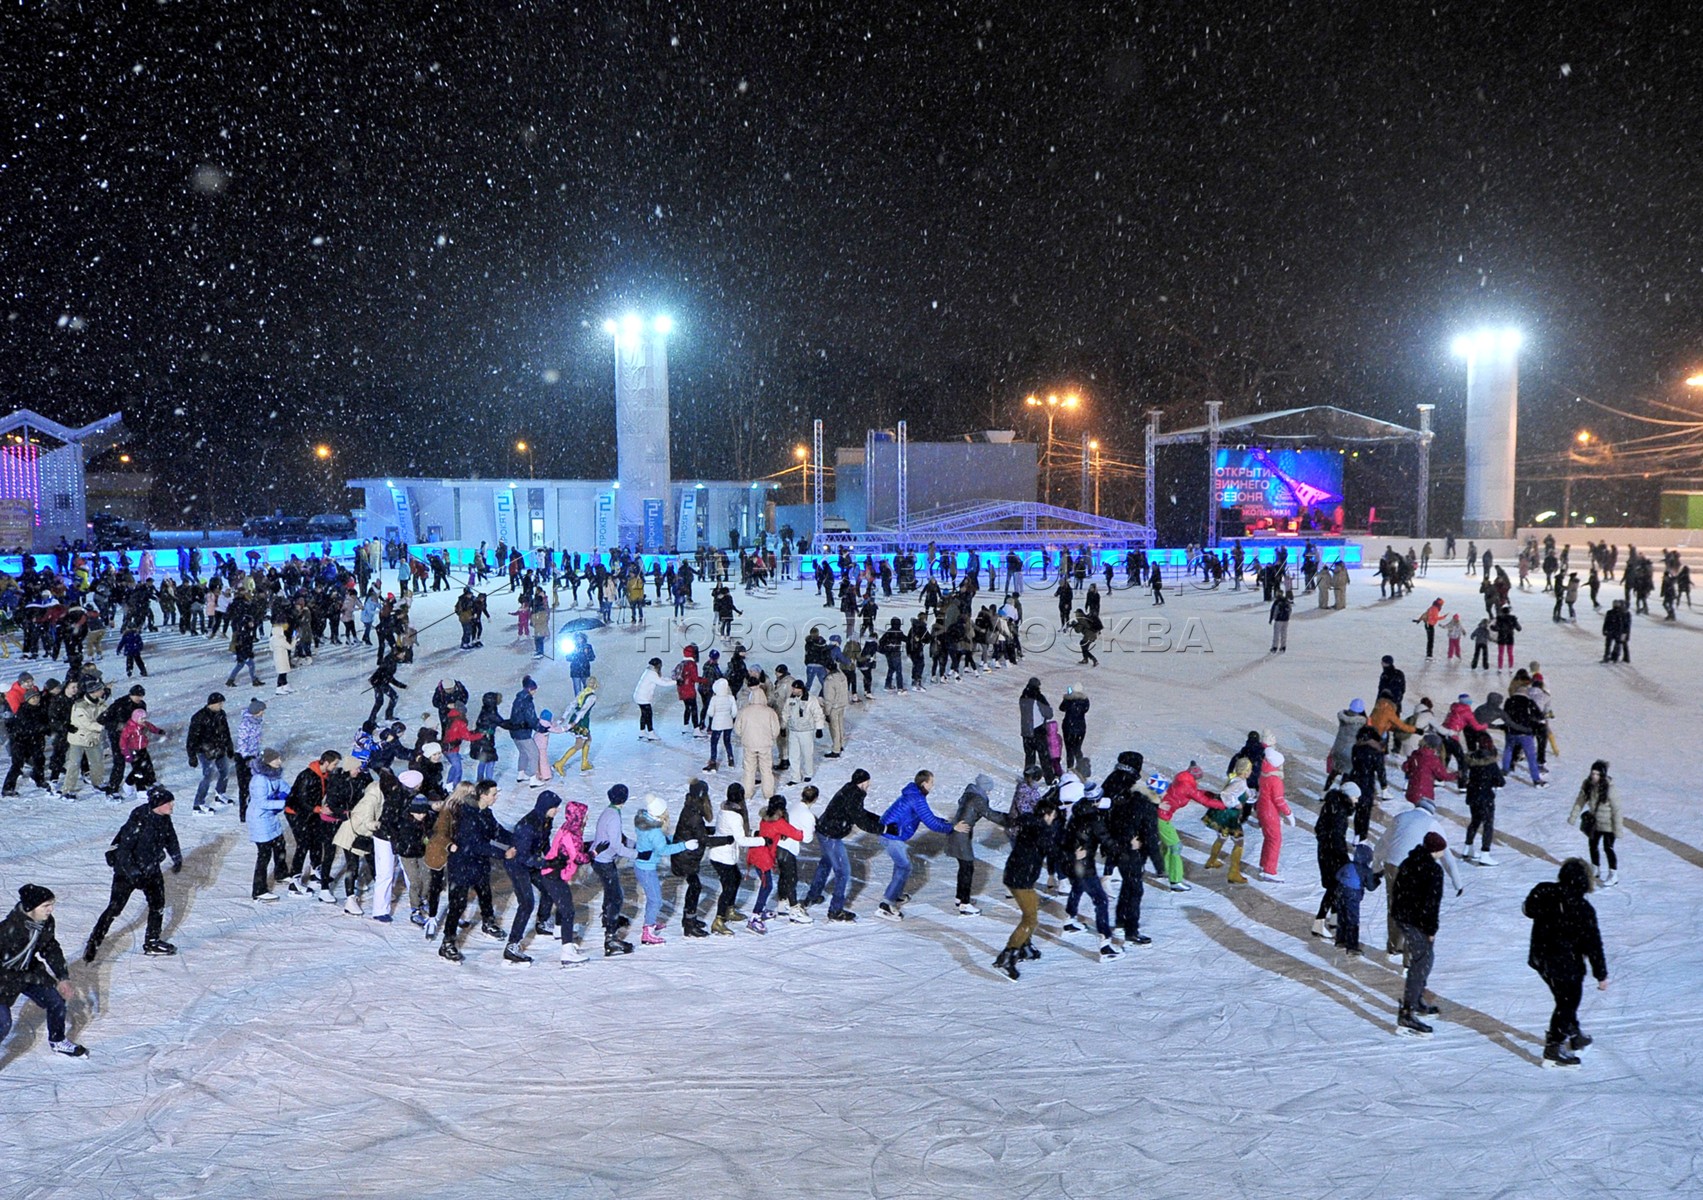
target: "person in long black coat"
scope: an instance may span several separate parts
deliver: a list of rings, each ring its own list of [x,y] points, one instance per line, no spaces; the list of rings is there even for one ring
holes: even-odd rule
[[[1358,792],[1358,786],[1351,782],[1338,789],[1325,791],[1315,825],[1318,870],[1324,891],[1312,929],[1313,937],[1326,937],[1326,915],[1334,911],[1338,873],[1351,857],[1347,840],[1350,819],[1354,812],[1357,795],[1351,794],[1348,789]]]
[[[1592,1039],[1581,1030],[1577,1017],[1587,964],[1601,991],[1608,987],[1608,972],[1596,914],[1586,897],[1592,889],[1592,870],[1582,858],[1571,858],[1562,864],[1556,881],[1540,883],[1531,890],[1522,906],[1525,914],[1533,923],[1527,964],[1538,973],[1553,994],[1554,1007],[1547,1033],[1544,1060],[1546,1066],[1576,1066],[1580,1060],[1572,1053],[1591,1044]]]

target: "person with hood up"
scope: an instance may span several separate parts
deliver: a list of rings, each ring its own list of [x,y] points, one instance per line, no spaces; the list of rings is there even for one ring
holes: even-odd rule
[[[476,782],[482,782],[494,779],[498,761],[496,738],[497,731],[506,727],[506,718],[500,713],[501,693],[489,691],[482,694],[481,707],[474,728],[479,736],[470,742],[468,753],[476,765]]]
[[[815,743],[826,723],[820,700],[808,694],[804,680],[793,678],[790,682],[790,697],[786,700],[783,721],[787,736],[787,747],[784,759],[789,765],[787,785],[799,782],[809,783],[814,775],[815,765],[814,761]]]
[[[1396,815],[1386,826],[1376,844],[1372,866],[1382,874],[1386,888],[1387,922],[1386,954],[1393,961],[1405,955],[1404,938],[1397,916],[1400,885],[1400,866],[1411,850],[1422,842],[1427,834],[1434,833],[1443,838],[1446,852],[1446,834],[1433,802],[1422,799],[1419,803]],[[1462,890],[1453,856],[1445,852],[1439,861],[1458,897]]]
[[[1086,718],[1091,702],[1081,684],[1073,684],[1068,687],[1060,705],[1062,715],[1061,730],[1066,768],[1074,772],[1080,772],[1083,759],[1082,750],[1086,735]]]
[[[1405,794],[1409,803],[1418,803],[1421,799],[1434,800],[1436,783],[1441,782],[1454,782],[1458,776],[1446,769],[1441,756],[1442,740],[1439,734],[1432,732],[1425,734],[1420,745],[1404,760],[1402,768],[1407,778]]]
[[[1364,701],[1355,697],[1348,707],[1337,714],[1338,728],[1332,745],[1326,756],[1326,773],[1325,788],[1329,788],[1339,779],[1350,774],[1353,747],[1360,731],[1367,725]]]
[[[1038,895],[1035,887],[1053,839],[1051,829],[1059,814],[1058,801],[1051,796],[1038,802],[1034,810],[1017,821],[1003,875],[1003,881],[1019,907],[1020,919],[993,965],[1013,981],[1021,978],[1016,963],[1021,959],[1039,959],[1040,953],[1032,948],[1032,937],[1038,926]]]
[[[1053,719],[1053,709],[1042,693],[1039,677],[1030,677],[1019,697],[1019,715],[1020,735],[1024,751],[1025,767],[1042,764],[1049,759],[1044,733],[1045,724]]]
[[[781,731],[780,722],[768,702],[767,693],[761,685],[753,684],[747,690],[749,695],[735,718],[734,729],[740,741],[742,757],[742,786],[747,796],[752,794],[752,787],[760,785],[762,796],[766,799],[774,796],[776,788],[772,758]]]
[[[635,685],[633,700],[639,711],[638,737],[641,741],[661,741],[655,731],[654,718],[654,706],[658,692],[664,689],[666,682],[661,674],[662,662],[660,658],[652,657]]]
[[[921,770],[880,817],[885,849],[893,864],[892,875],[877,913],[885,919],[897,921],[903,918],[902,906],[910,897],[904,890],[911,868],[908,844],[920,825],[942,834],[954,831],[954,825],[934,813],[927,800],[935,779],[931,771]]]
[[[1295,819],[1285,797],[1283,772],[1284,756],[1277,750],[1275,734],[1269,730],[1261,734],[1263,753],[1255,814],[1262,833],[1261,858],[1261,878],[1263,882],[1283,883],[1279,870],[1284,824],[1295,825]]]
[[[593,860],[584,840],[584,825],[588,810],[584,804],[570,800],[561,805],[561,821],[550,841],[547,855],[539,871],[539,885],[551,898],[555,911],[561,945],[560,960],[563,966],[584,964],[589,959],[577,943],[575,936],[576,912],[571,885],[578,868]]]
[[[1367,725],[1377,733],[1387,746],[1391,744],[1392,735],[1398,737],[1417,733],[1417,727],[1406,721],[1400,716],[1399,703],[1390,692],[1381,692],[1378,697],[1367,720]]]
[[[18,779],[27,767],[36,788],[47,789],[45,750],[49,731],[48,716],[42,693],[32,688],[27,692],[8,725],[11,760],[0,795],[16,798]]]
[[[504,961],[522,965],[529,964],[533,960],[522,950],[522,942],[536,906],[538,917],[537,933],[547,934],[553,901],[552,893],[540,884],[551,840],[551,825],[561,806],[561,798],[553,791],[546,789],[540,791],[530,812],[515,823],[510,835],[511,854],[503,860],[517,905],[504,951]],[[534,901],[535,889],[542,895],[542,901]]]
[[[958,914],[965,916],[978,916],[982,911],[973,903],[975,858],[974,849],[974,833],[976,825],[984,818],[1003,828],[1009,827],[1007,814],[991,807],[991,797],[997,781],[985,773],[979,775],[964,788],[946,842],[946,853],[957,861],[956,898]]]
[[[84,949],[84,962],[93,963],[108,931],[136,891],[142,891],[147,903],[147,921],[143,951],[148,956],[175,956],[176,947],[162,938],[165,895],[161,863],[169,857],[174,875],[182,871],[183,856],[171,817],[175,798],[169,790],[156,786],[150,787],[144,800],[133,809],[116,835],[106,856],[113,873],[109,903],[94,925]]]
[[[635,876],[645,897],[645,907],[640,940],[642,945],[662,945],[666,940],[660,936],[660,915],[662,898],[658,872],[664,860],[677,853],[700,849],[698,840],[670,841],[665,832],[668,815],[667,802],[658,795],[646,795],[644,808],[635,816]]]
[[[730,924],[747,919],[737,909],[737,896],[741,881],[740,856],[743,851],[762,844],[764,839],[751,835],[745,788],[740,783],[730,783],[716,823],[715,834],[708,849],[708,856],[718,876],[720,891],[717,900],[717,914],[710,928],[713,933],[725,936],[734,935]]]
[[[1349,860],[1347,833],[1358,792],[1358,787],[1349,781],[1339,789],[1327,789],[1321,799],[1321,805],[1314,829],[1317,846],[1317,861],[1323,893],[1312,928],[1312,935],[1321,938],[1327,936],[1329,919],[1337,910],[1337,881],[1340,870]]]
[[[275,748],[262,751],[256,775],[261,784],[261,792],[251,800],[245,819],[251,840],[256,846],[257,857],[250,896],[257,902],[271,902],[279,899],[269,882],[268,865],[272,868],[271,877],[281,883],[287,879],[287,856],[282,817],[288,792],[282,779],[282,755]]]
[[[705,715],[710,734],[711,752],[709,761],[702,770],[711,774],[718,770],[718,752],[724,750],[730,769],[734,761],[732,745],[733,730],[738,716],[738,708],[728,681],[724,678],[716,678],[713,683]]]
[[[1369,842],[1361,842],[1355,848],[1353,858],[1339,869],[1335,883],[1335,896],[1338,919],[1335,942],[1349,957],[1360,957],[1362,953],[1359,937],[1360,929],[1360,910],[1364,893],[1369,890],[1376,890],[1382,878],[1371,866],[1374,849]]]
[[[1592,1044],[1593,1039],[1583,1032],[1577,1019],[1587,965],[1598,982],[1598,991],[1607,990],[1609,978],[1596,912],[1586,897],[1592,889],[1591,870],[1581,858],[1569,858],[1560,867],[1557,881],[1540,883],[1527,894],[1522,911],[1533,922],[1527,963],[1550,989],[1554,1005],[1545,1040],[1543,1067],[1578,1067],[1580,1060],[1574,1053]]]
[[[879,832],[880,820],[865,808],[864,801],[872,778],[866,770],[858,768],[853,771],[849,781],[836,792],[817,821],[816,832],[821,848],[821,856],[803,904],[806,908],[822,900],[829,877],[833,876],[834,888],[828,914],[829,922],[853,923],[857,915],[845,906],[851,876],[849,859],[844,842],[855,829]]]
[[[624,836],[623,807],[629,797],[629,790],[625,784],[615,784],[607,790],[608,806],[599,817],[590,845],[593,852],[592,868],[602,886],[602,918],[606,957],[633,952],[631,944],[620,937],[621,931],[631,923],[622,913],[624,894],[620,880],[620,859],[634,859],[637,852],[635,845]]]
[[[1401,1005],[1398,1015],[1397,1033],[1429,1037],[1433,1028],[1419,1019],[1421,1015],[1431,1015],[1438,1011],[1436,1006],[1424,1002],[1424,994],[1434,959],[1434,942],[1438,931],[1444,872],[1438,862],[1447,855],[1447,840],[1441,832],[1432,830],[1401,861],[1398,873],[1399,884],[1389,898],[1392,917],[1401,931],[1407,951],[1407,968]]]
[[[0,924],[0,1042],[9,1034],[13,1023],[11,1008],[21,994],[45,1011],[50,1050],[69,1057],[86,1057],[87,1049],[67,1037],[65,1004],[75,995],[65,957],[57,939],[54,912],[56,899],[51,889],[28,882],[18,889],[19,902]]]
[[[1610,777],[1608,761],[1599,759],[1595,761],[1581,787],[1568,816],[1568,824],[1575,824],[1587,838],[1591,864],[1604,886],[1616,886],[1619,882],[1615,842],[1623,833],[1621,806]],[[1603,871],[1599,858],[1599,846],[1606,857],[1607,869]]]
[[[1165,871],[1171,891],[1178,892],[1192,890],[1184,878],[1184,861],[1180,852],[1180,840],[1173,823],[1175,815],[1193,801],[1210,810],[1221,810],[1224,806],[1222,799],[1198,787],[1202,769],[1192,760],[1188,766],[1174,777],[1160,799],[1158,813],[1158,832],[1164,855]],[[1277,800],[1282,802],[1280,785]]]

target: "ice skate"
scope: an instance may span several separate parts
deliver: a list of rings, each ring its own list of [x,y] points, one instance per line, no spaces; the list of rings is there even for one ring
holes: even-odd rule
[[[531,957],[525,954],[518,943],[510,942],[504,947],[503,958],[507,963],[518,965],[530,965],[533,961]]]
[[[970,902],[961,902],[957,904],[956,910],[960,916],[973,917],[981,915],[981,910],[974,904]]]
[[[1099,959],[1102,963],[1111,961],[1122,956],[1122,952],[1108,939],[1101,946],[1099,952]]]
[[[563,967],[585,964],[590,959],[576,942],[568,942],[562,944],[560,955],[560,962]]]
[[[1416,1037],[1428,1037],[1432,1035],[1434,1029],[1429,1025],[1419,1020],[1412,1011],[1403,1007],[1398,1015],[1397,1027],[1396,1032],[1401,1035]]]
[[[666,940],[657,933],[657,926],[647,925],[642,928],[640,941],[641,945],[664,945]]]
[[[1553,1041],[1546,1044],[1540,1064],[1545,1068],[1553,1068],[1570,1069],[1580,1067],[1581,1059],[1570,1052],[1561,1042]]]

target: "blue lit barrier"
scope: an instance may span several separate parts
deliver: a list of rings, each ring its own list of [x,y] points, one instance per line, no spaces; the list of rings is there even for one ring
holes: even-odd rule
[[[214,551],[223,556],[234,557],[241,568],[248,569],[250,551],[257,552],[262,566],[284,565],[293,557],[303,559],[321,554],[325,542],[321,539],[303,542],[233,546],[197,543],[194,548],[199,550],[202,576],[211,575]],[[57,570],[56,555],[50,553],[0,555],[0,572],[15,575],[22,571],[25,556],[32,560],[37,570]],[[84,551],[79,555],[86,563],[98,558],[107,562],[124,561],[133,572],[138,571],[144,550],[123,550]],[[178,547],[157,547],[152,550],[156,575],[178,575]],[[361,544],[359,539],[331,539],[330,545],[333,558],[352,563],[355,547]],[[183,547],[186,555],[191,547]]]

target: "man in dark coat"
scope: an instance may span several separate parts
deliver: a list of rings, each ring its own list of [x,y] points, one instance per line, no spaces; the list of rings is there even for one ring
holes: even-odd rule
[[[1537,884],[1527,896],[1522,911],[1533,921],[1528,962],[1550,989],[1554,1002],[1543,1059],[1543,1066],[1576,1067],[1580,1061],[1573,1052],[1584,1048],[1594,1040],[1582,1032],[1577,1017],[1587,963],[1601,991],[1608,987],[1608,974],[1596,913],[1586,897],[1592,888],[1591,869],[1581,858],[1571,858],[1562,864],[1556,881]]]
[[[148,905],[144,954],[165,956],[176,955],[176,947],[162,939],[164,886],[160,864],[169,856],[174,875],[182,870],[182,854],[171,818],[174,801],[173,793],[161,786],[149,788],[146,799],[133,810],[114,839],[106,857],[114,872],[109,903],[96,922],[84,950],[84,962],[94,963],[100,946],[114,920],[121,914],[134,892],[142,890]]]
[[[1381,661],[1381,671],[1376,694],[1390,693],[1399,713],[1405,694],[1406,682],[1405,673],[1395,666],[1393,656],[1385,655]]]
[[[857,768],[849,781],[837,791],[817,821],[816,832],[822,854],[802,906],[806,908],[822,899],[829,877],[833,876],[834,886],[828,917],[829,921],[854,922],[857,916],[845,907],[847,889],[850,882],[850,863],[843,842],[856,828],[871,832],[880,832],[880,818],[866,809],[864,803],[871,777],[865,769]]]
[[[216,691],[209,694],[206,705],[191,717],[186,738],[187,761],[191,768],[200,768],[202,776],[193,805],[194,813],[213,812],[213,807],[206,802],[209,788],[213,790],[213,805],[227,806],[233,802],[226,796],[230,764],[235,757],[235,749],[227,718],[224,711],[225,696]]]
[[[1124,751],[1118,756],[1117,765],[1102,784],[1102,795],[1110,802],[1105,817],[1107,863],[1117,867],[1121,882],[1114,915],[1127,944],[1149,945],[1151,938],[1139,932],[1143,886],[1142,863],[1144,858],[1151,860],[1155,873],[1163,876],[1164,868],[1158,829],[1157,799],[1143,780],[1144,756],[1138,751]]]
[[[1438,1012],[1436,1006],[1425,1004],[1423,996],[1433,962],[1435,936],[1438,930],[1444,874],[1439,862],[1447,850],[1446,838],[1433,829],[1408,853],[1398,872],[1393,915],[1403,935],[1407,956],[1407,972],[1402,1003],[1398,1017],[1398,1032],[1427,1037],[1433,1028],[1419,1019],[1420,1014],[1429,1015]]]
[[[4,1039],[12,1027],[11,1007],[20,994],[26,996],[45,1011],[50,1049],[72,1057],[85,1056],[86,1048],[66,1038],[66,1003],[73,995],[67,964],[55,934],[54,895],[48,888],[28,883],[19,889],[19,903],[0,925],[0,1040]]]

